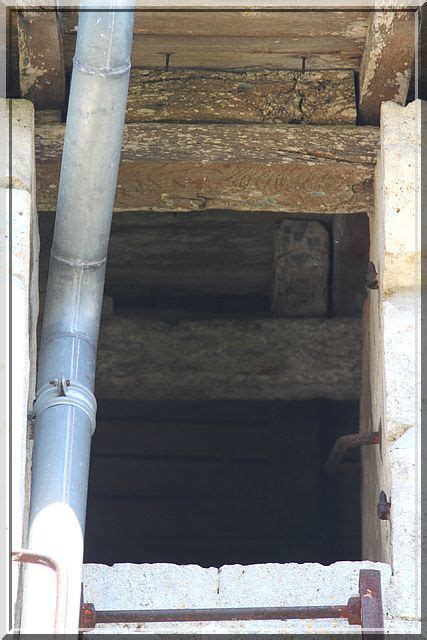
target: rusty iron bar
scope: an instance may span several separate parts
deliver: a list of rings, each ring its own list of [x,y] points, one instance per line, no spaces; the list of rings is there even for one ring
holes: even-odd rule
[[[362,634],[363,638],[367,637],[371,640],[377,639],[379,640],[384,637],[384,623],[382,599],[381,586],[381,573],[377,570],[361,570],[359,576],[359,598],[361,618]]]
[[[98,611],[91,605],[85,604],[82,619],[93,627],[98,624],[133,623],[163,622],[224,621],[251,620],[323,619],[341,618],[348,619],[349,615],[349,605],[322,607],[249,608],[178,609],[162,610],[130,610]]]
[[[55,608],[54,633],[64,634],[67,603],[67,573],[56,560],[49,556],[36,553],[27,549],[21,549],[16,551],[11,551],[10,556],[13,561],[24,563],[35,564],[47,567],[54,571],[56,578],[56,599]]]
[[[346,619],[349,624],[362,626],[362,629],[383,629],[383,617],[381,595],[381,576],[379,571],[373,570],[361,570],[359,576],[359,596],[350,598],[347,605],[326,606],[251,608],[180,609],[162,610],[127,610],[97,611],[93,604],[88,603],[82,604],[81,623],[81,629],[93,629],[98,624],[111,624],[130,623],[216,621],[245,620],[334,619]],[[371,602],[365,602],[369,597]]]
[[[381,431],[380,431],[366,433],[348,434],[342,436],[337,439],[333,448],[324,467],[327,473],[332,473],[336,472],[348,449],[356,447],[371,445],[380,444],[381,440]]]

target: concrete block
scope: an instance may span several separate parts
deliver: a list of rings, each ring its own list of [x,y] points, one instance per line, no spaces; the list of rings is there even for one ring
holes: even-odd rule
[[[110,566],[95,564],[87,564],[83,566],[83,584],[85,601],[91,602],[99,609],[142,609],[211,608],[217,606],[218,569],[214,568],[204,568],[194,565],[181,566],[165,563],[157,564],[117,564]],[[210,632],[213,623],[173,623],[139,625],[103,625],[95,629],[97,634],[114,629],[114,633],[134,631],[146,633],[165,633]]]
[[[93,603],[99,609],[133,609],[144,608],[148,609],[181,608],[208,608],[217,606],[217,568],[204,568],[194,565],[177,565],[165,563],[139,565],[124,563],[111,566],[92,564],[84,564],[83,579],[85,600]]]
[[[420,580],[421,554],[421,516],[419,486],[419,452],[420,448],[419,435],[416,427],[412,427],[391,446],[389,454],[391,483],[390,500],[392,505],[391,514],[390,528],[392,551],[393,575],[387,599],[387,610],[390,616],[408,619],[418,619],[421,614],[421,584]]]
[[[85,565],[83,574],[85,600],[102,609],[223,607],[331,605],[347,603],[348,598],[358,594],[358,577],[360,568],[375,568],[381,571],[383,592],[387,591],[391,576],[391,568],[385,564],[366,562],[340,562],[330,566],[315,564],[272,564],[223,566],[219,569],[205,569],[195,566],[179,566],[168,564],[142,565],[118,564],[111,567],[100,565]],[[174,623],[135,625],[104,625],[96,628],[95,633],[135,631],[139,633],[172,633],[238,634],[331,633],[335,632],[357,634],[358,628],[349,626],[345,620],[317,620],[303,621],[294,620],[290,621],[247,621],[192,623]]]
[[[8,434],[8,424],[0,424],[1,447],[8,451],[8,438],[11,445],[12,492],[13,520],[10,524],[13,548],[19,548],[25,545],[24,527],[28,494],[26,482],[27,444],[27,411],[33,397],[36,362],[35,333],[37,306],[37,258],[34,254],[38,246],[37,224],[35,206],[34,109],[31,102],[24,100],[0,100],[0,130],[4,145],[0,160],[0,232],[6,242],[2,243],[0,277],[5,281],[10,275],[11,298],[12,302],[11,315],[13,361],[11,387],[12,394],[13,429]],[[12,608],[16,625],[19,626],[19,565],[12,562]],[[2,356],[0,370],[7,367],[6,357]],[[11,248],[11,274],[9,270],[8,252]]]
[[[364,535],[371,539],[364,541],[364,551],[369,550],[370,557],[391,560],[393,568],[393,576],[385,600],[387,615],[399,632],[410,633],[419,616],[420,532],[419,458],[420,392],[420,363],[421,359],[419,335],[421,301],[420,290],[420,241],[421,215],[419,195],[421,184],[420,158],[421,122],[426,119],[425,104],[417,101],[405,107],[392,103],[383,103],[381,115],[381,147],[375,177],[375,214],[370,218],[371,240],[371,258],[379,274],[379,291],[370,291],[370,351],[372,414],[374,428],[383,428],[382,450],[363,454],[364,478],[369,477],[375,485],[374,496],[376,502],[380,489],[385,491],[392,504],[390,521],[372,521],[371,515],[374,502],[364,506]]]
[[[381,151],[376,178],[376,212],[377,224],[383,227],[382,244],[379,248],[379,268],[381,290],[387,295],[402,288],[414,287],[419,282],[421,261],[420,214],[419,192],[421,183],[421,137],[420,133],[422,105],[422,101],[415,101],[405,108],[393,103],[384,103],[381,112]]]
[[[420,321],[420,297],[412,290],[403,290],[383,300],[381,306],[382,314],[385,381],[384,400],[385,418],[383,422],[384,426],[385,436],[389,442],[393,442],[398,438],[409,428],[420,421],[420,406],[417,400],[419,396],[419,381],[417,374],[421,359],[420,346],[417,334]]]
[[[0,187],[31,191],[33,187],[34,173],[33,169],[34,157],[34,105],[29,100],[14,100],[10,101],[2,99],[0,103],[0,130],[3,134],[2,139],[5,144],[4,151],[0,157]],[[9,166],[9,141],[11,142],[12,152],[12,162]]]
[[[403,107],[395,102],[383,102],[381,109],[381,140],[382,146],[401,145],[419,145],[419,131],[421,124],[421,119],[423,112],[421,100],[416,100]]]

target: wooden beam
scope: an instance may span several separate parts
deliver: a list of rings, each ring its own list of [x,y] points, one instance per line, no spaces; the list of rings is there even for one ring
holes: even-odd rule
[[[167,121],[190,122],[223,122],[337,124],[356,124],[356,109],[354,74],[350,71],[315,71],[303,73],[284,71],[239,72],[187,70],[163,72],[137,69],[131,72],[126,118],[127,122],[154,122]]]
[[[202,69],[285,69],[298,71],[302,69],[302,57],[304,56],[306,70],[345,69],[358,70],[361,58],[358,51],[354,49],[339,51],[328,46],[322,47],[313,47],[314,38],[308,37],[304,42],[288,41],[282,38],[264,38],[226,37],[216,36],[193,38],[185,36],[137,36],[134,39],[131,59],[133,67],[156,69],[160,70],[185,68]],[[75,39],[64,38],[65,66],[67,73],[71,72],[73,58],[75,47]]]
[[[360,319],[262,320],[252,321],[234,320],[184,321],[175,325],[136,318],[112,317],[104,320],[101,332],[97,366],[97,397],[136,400],[222,400],[231,399],[266,400],[272,399],[289,400],[311,399],[319,397],[338,400],[358,398],[360,383],[361,335]]]
[[[378,10],[371,13],[366,43],[361,66],[359,90],[359,124],[379,124],[381,103],[385,101],[394,101],[400,104],[405,104],[411,77],[415,50],[415,27],[416,15],[415,11],[384,11]]]
[[[158,124],[128,124],[125,128],[115,205],[115,211],[138,211],[179,212],[214,210],[267,211],[298,213],[352,213],[370,211],[373,206],[373,181],[379,138],[378,129],[347,126],[250,125],[187,125],[162,123]],[[64,131],[64,125],[53,124],[36,130],[37,183],[38,211],[55,211]]]
[[[63,109],[65,98],[65,78],[62,39],[62,34],[56,11],[19,11],[18,16],[20,91],[21,97],[31,100],[34,104],[36,109]]]
[[[182,300],[191,296],[200,298],[225,297],[270,297],[271,287],[274,223],[270,220],[253,220],[250,215],[224,215],[208,213],[180,215],[123,213],[114,216],[110,238],[106,278],[106,293],[117,299],[126,300],[150,298]],[[41,249],[40,258],[40,289],[46,291],[50,249],[53,237],[54,215],[44,214],[40,216]]]
[[[307,216],[291,217],[278,213],[230,212],[217,211],[179,214],[169,213],[120,213],[113,216],[108,255],[105,290],[119,305],[126,301],[150,304],[150,300],[169,302],[172,314],[176,315],[180,305],[188,306],[192,299],[209,314],[214,306],[203,307],[200,303],[221,299],[221,309],[228,302],[241,310],[264,301],[266,311],[273,289],[275,236],[282,224],[290,225],[294,236],[306,227]],[[324,294],[332,298],[332,316],[348,316],[360,314],[366,294],[365,280],[369,259],[369,223],[366,214],[310,216],[310,224],[330,238],[329,245],[322,241],[324,256],[317,255],[323,268],[319,271],[306,261],[298,271],[294,260],[292,273],[297,279],[287,292],[294,297],[292,305],[286,304],[280,313],[301,315],[302,308],[307,312],[311,294],[320,304],[319,290],[312,292],[311,277],[317,283],[323,282],[324,273],[330,269],[329,251],[333,251],[333,273],[329,291]],[[40,239],[39,286],[41,293],[46,291],[50,252],[53,236],[54,214],[43,212],[39,218]],[[285,280],[288,267],[286,257],[283,263]],[[167,315],[165,303],[161,314]],[[319,315],[319,307],[315,307],[316,315]],[[326,301],[320,307],[325,309]]]
[[[293,221],[283,221],[275,232],[275,254],[272,301],[271,307],[274,315],[281,317],[327,317],[329,297],[328,293],[329,275],[330,266],[329,261],[330,240],[327,228],[317,221]]]
[[[147,11],[145,3],[135,12],[134,33],[147,36],[175,35],[197,37],[205,37],[217,34],[226,37],[281,37],[306,38],[310,36],[329,40],[332,46],[333,37],[346,39],[349,48],[361,47],[362,54],[366,35],[369,15],[366,11],[279,11],[275,12],[259,10],[229,12],[221,8],[215,11],[190,11],[183,9],[179,11]],[[76,11],[65,10],[61,12],[64,34],[76,34],[78,17]]]
[[[329,12],[315,11],[311,12],[285,11],[274,12],[262,11],[229,11],[220,10],[211,12],[197,11],[160,12],[137,11],[135,18],[135,31],[131,64],[135,67],[164,69],[167,52],[169,68],[230,68],[259,67],[301,69],[301,57],[306,56],[306,69],[358,69],[363,50],[368,18],[368,14],[360,11],[351,12],[339,11]],[[64,11],[64,43],[67,69],[71,67],[75,46],[76,18]]]

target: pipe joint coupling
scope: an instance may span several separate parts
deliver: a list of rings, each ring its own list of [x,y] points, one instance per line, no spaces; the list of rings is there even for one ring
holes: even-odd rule
[[[101,67],[85,65],[81,63],[77,56],[74,56],[73,61],[73,67],[79,71],[88,75],[94,75],[103,77],[118,76],[123,75],[129,73],[131,66],[130,61],[123,65],[116,67]]]
[[[97,403],[94,394],[85,386],[73,381],[66,379],[63,376],[59,379],[53,380],[43,386],[37,391],[33,409],[32,419],[37,419],[42,412],[53,406],[66,405],[74,406],[86,413],[90,420],[91,424],[91,435],[93,435],[96,425],[96,417]]]

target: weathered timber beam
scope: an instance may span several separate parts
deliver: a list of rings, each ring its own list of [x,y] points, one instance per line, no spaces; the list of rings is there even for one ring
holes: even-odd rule
[[[338,11],[330,12],[278,12],[250,11],[230,12],[222,10],[211,12],[181,10],[177,12],[164,12],[137,11],[135,19],[135,30],[132,55],[132,67],[165,69],[182,68],[203,68],[207,69],[263,67],[298,70],[302,68],[302,56],[304,56],[306,69],[358,69],[363,50],[368,18],[367,13]],[[65,32],[64,43],[66,67],[70,68],[75,46],[76,26],[75,18],[64,12]]]
[[[353,71],[314,71],[303,73],[287,71],[276,71],[242,72],[187,70],[165,72],[135,69],[131,73],[126,118],[128,122],[147,122],[168,121],[191,122],[243,122],[337,124],[356,124],[356,109],[354,75]]]
[[[267,400],[271,399],[290,400],[312,399],[320,397],[337,400],[357,399],[359,393],[361,349],[361,324],[359,319],[264,320],[252,321],[235,320],[183,321],[175,326],[157,321],[149,321],[136,318],[111,317],[105,319],[101,328],[96,385],[98,398],[119,398],[131,400],[193,400],[234,399]]]
[[[177,12],[163,11],[149,11],[145,2],[135,14],[134,33],[145,36],[154,35],[176,35],[198,37],[204,37],[220,34],[224,36],[268,37],[319,38],[328,39],[332,48],[336,38],[345,38],[353,49],[356,45],[363,48],[366,35],[368,15],[365,11],[313,11],[309,13],[305,11],[279,11],[275,12],[259,10],[229,12],[223,8],[225,3],[214,12],[186,11],[184,6]],[[77,11],[66,10],[61,14],[65,34],[75,34],[78,20]],[[314,42],[311,46],[317,46]]]
[[[415,51],[415,33],[416,15],[415,11],[383,11],[379,9],[371,13],[366,43],[361,65],[359,89],[359,124],[379,124],[381,104],[384,101],[394,101],[400,104],[405,104],[411,77]]]
[[[271,308],[274,315],[281,317],[327,317],[329,297],[328,292],[330,265],[329,260],[330,242],[328,229],[319,222],[311,221],[291,221],[283,221],[276,230],[273,286]]]
[[[20,97],[31,100],[34,104],[36,109],[63,109],[65,98],[65,79],[62,38],[62,33],[56,11],[20,11],[18,15],[19,67],[20,77]]]
[[[246,125],[189,125],[160,123],[156,124],[127,124],[125,131],[114,211],[150,211],[167,212],[202,211],[215,209],[301,213],[353,213],[371,211],[373,204],[373,180],[379,136],[378,129],[352,126]],[[55,209],[64,131],[63,125],[52,125],[37,128],[36,139],[38,211],[51,211]]]
[[[281,316],[325,315],[327,308],[327,297],[331,298],[332,314],[338,316],[360,314],[366,293],[365,280],[369,258],[369,223],[366,214],[322,215],[313,220],[304,215],[297,218],[276,213],[232,212],[216,211],[188,213],[177,215],[170,213],[118,213],[113,216],[106,275],[105,292],[118,302],[155,299],[170,302],[175,314],[178,307],[191,297],[206,301],[221,298],[239,300],[239,306],[264,299],[267,307],[269,298],[273,294],[273,311]],[[282,252],[279,246],[273,247],[284,223],[293,238],[302,233],[302,241],[307,223],[320,234],[318,247],[306,247],[317,255],[318,264],[301,256],[301,251]],[[54,214],[42,212],[39,219],[40,239],[39,285],[41,293],[46,291],[49,257],[53,236]],[[332,258],[334,264],[327,292],[323,290],[325,273],[329,275]]]

